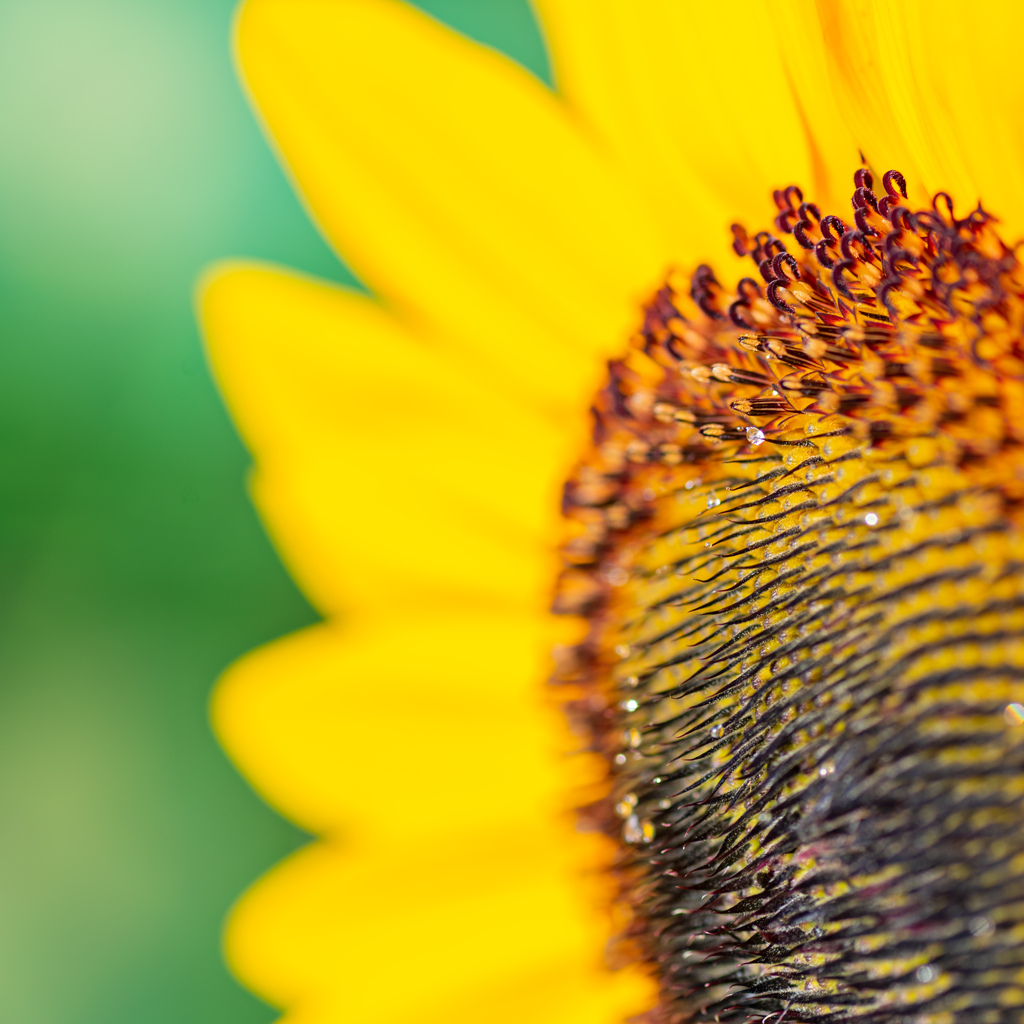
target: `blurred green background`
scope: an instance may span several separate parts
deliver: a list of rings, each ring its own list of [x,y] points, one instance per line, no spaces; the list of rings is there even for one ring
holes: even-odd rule
[[[257,1024],[276,1014],[234,983],[223,966],[219,946],[223,914],[246,885],[305,837],[262,804],[217,749],[205,717],[209,690],[220,670],[246,649],[313,621],[314,615],[281,568],[245,496],[247,459],[209,378],[191,310],[192,285],[204,265],[225,255],[269,258],[340,282],[352,280],[304,216],[260,135],[232,73],[229,40],[233,0],[0,0],[0,1016],[20,1024]],[[543,48],[525,0],[435,0],[421,6],[547,76]]]

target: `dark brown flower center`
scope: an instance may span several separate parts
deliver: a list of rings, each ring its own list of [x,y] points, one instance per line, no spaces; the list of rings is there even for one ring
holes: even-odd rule
[[[707,266],[685,283],[675,274],[649,304],[642,328],[596,398],[593,444],[566,488],[567,542],[557,608],[589,617],[589,635],[559,669],[569,715],[609,761],[608,794],[584,815],[618,839],[622,901],[634,920],[624,943],[655,970],[663,991],[657,1021],[893,1021],[978,1023],[1019,1020],[1024,1012],[1024,382],[1024,272],[981,208],[959,220],[942,194],[929,210],[911,210],[898,172],[885,174],[881,198],[864,170],[855,177],[852,224],[822,214],[793,187],[776,194],[775,233],[734,230],[735,248],[758,267],[728,295]]]

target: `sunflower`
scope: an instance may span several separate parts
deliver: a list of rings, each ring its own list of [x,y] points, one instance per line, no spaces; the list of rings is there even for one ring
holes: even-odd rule
[[[1018,1020],[1022,988],[1021,661],[1024,280],[1010,244],[1024,229],[1023,79],[1014,65],[1023,14],[1004,4],[845,2],[751,4],[538,0],[558,90],[397,0],[247,0],[237,20],[238,63],[252,100],[313,218],[374,294],[372,298],[270,266],[222,265],[204,283],[201,314],[217,376],[255,460],[254,497],[289,567],[326,621],[242,658],[218,685],[213,713],[221,740],[251,781],[282,812],[321,838],[259,880],[232,915],[227,953],[240,978],[296,1021],[609,1022],[648,1012],[653,1020]]]

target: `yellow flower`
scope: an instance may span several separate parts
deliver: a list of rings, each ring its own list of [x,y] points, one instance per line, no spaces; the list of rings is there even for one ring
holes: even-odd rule
[[[587,445],[589,401],[667,267],[714,263],[722,280],[743,276],[727,245],[731,222],[761,223],[771,189],[802,181],[829,207],[842,204],[861,150],[875,167],[900,167],[920,200],[940,189],[999,213],[1005,238],[1024,233],[1024,124],[1016,50],[1024,17],[1014,5],[836,0],[717,4],[662,0],[539,0],[537,6],[554,63],[556,94],[514,64],[394,0],[248,0],[236,26],[241,75],[313,218],[376,296],[372,299],[273,267],[231,265],[207,280],[201,310],[217,375],[255,460],[254,496],[289,567],[327,621],[243,658],[220,683],[213,712],[220,737],[244,772],[275,807],[322,838],[271,872],[240,902],[228,934],[229,959],[244,982],[303,1024],[338,1021],[613,1022],[651,1006],[653,988],[642,970],[605,970],[601,946],[610,933],[604,845],[574,832],[565,810],[601,778],[598,763],[560,758],[560,727],[541,694],[546,652],[558,632],[546,618],[557,567],[559,489]]]

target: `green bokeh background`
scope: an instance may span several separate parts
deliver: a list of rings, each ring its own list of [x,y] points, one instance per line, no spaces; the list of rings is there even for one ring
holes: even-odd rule
[[[234,983],[221,962],[220,933],[225,911],[246,885],[306,837],[263,805],[216,747],[207,722],[207,698],[217,674],[241,652],[315,619],[272,551],[245,494],[247,459],[208,375],[191,308],[191,288],[204,265],[228,255],[271,259],[336,281],[353,281],[307,220],[261,137],[233,75],[229,41],[233,0],[0,0],[0,1017],[23,1024],[258,1024],[276,1014]],[[525,0],[430,0],[423,8],[547,76],[545,54]]]

